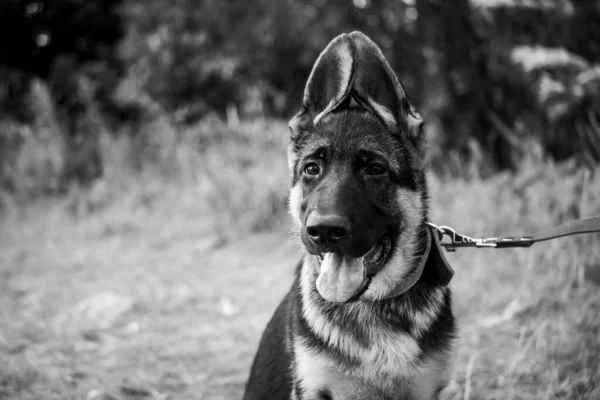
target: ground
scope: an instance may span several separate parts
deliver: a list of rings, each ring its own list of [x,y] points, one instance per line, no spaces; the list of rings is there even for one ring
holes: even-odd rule
[[[145,195],[125,205],[118,202],[99,211],[78,215],[63,201],[44,201],[4,216],[0,225],[0,399],[240,399],[258,339],[267,321],[290,284],[298,252],[287,233],[288,219],[281,211],[266,230],[231,235],[222,224],[222,214],[201,198],[190,202],[189,188],[175,188],[149,201]],[[502,250],[463,249],[447,255],[457,274],[451,284],[461,331],[457,344],[454,388],[459,399],[600,399],[600,236],[588,235],[537,244],[528,249]],[[600,214],[600,173],[545,165],[521,175],[503,174],[486,181],[442,180],[431,175],[432,220],[472,235],[525,234],[571,219]],[[280,202],[284,203],[286,181],[279,183]]]

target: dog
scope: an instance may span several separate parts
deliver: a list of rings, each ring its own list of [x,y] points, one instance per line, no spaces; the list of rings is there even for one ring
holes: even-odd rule
[[[452,346],[456,335],[456,325],[451,306],[451,292],[447,285],[454,273],[442,254],[439,234],[428,226],[428,196],[424,168],[426,144],[422,129],[423,121],[379,47],[363,33],[355,32],[338,36],[320,54],[307,81],[300,111],[291,119],[288,158],[292,176],[292,186],[288,204],[295,236],[304,254],[296,269],[293,284],[265,329],[251,369],[243,400],[280,400],[437,399],[451,379]]]

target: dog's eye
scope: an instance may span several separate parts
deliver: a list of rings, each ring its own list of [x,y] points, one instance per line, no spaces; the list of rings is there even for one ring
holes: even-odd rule
[[[304,167],[304,173],[308,175],[313,176],[317,175],[320,173],[320,169],[317,163],[313,162],[309,162],[311,163],[307,163]]]
[[[386,171],[383,165],[382,165],[378,163],[372,163],[368,165],[366,169],[366,173],[369,175],[381,175],[385,173]]]

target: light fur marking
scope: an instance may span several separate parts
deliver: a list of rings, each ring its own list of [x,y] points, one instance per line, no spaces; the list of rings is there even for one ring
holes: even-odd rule
[[[292,188],[290,192],[288,204],[288,211],[294,223],[298,229],[302,229],[302,222],[300,214],[300,210],[301,204],[303,197],[302,187],[298,184]]]

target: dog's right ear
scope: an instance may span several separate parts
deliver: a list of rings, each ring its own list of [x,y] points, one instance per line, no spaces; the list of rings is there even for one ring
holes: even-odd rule
[[[308,79],[305,89],[301,109],[289,122],[292,139],[299,137],[303,131],[309,131],[326,114],[334,110],[348,97],[353,85],[357,61],[354,48],[347,34],[342,34],[334,39],[323,51],[318,58]]]

